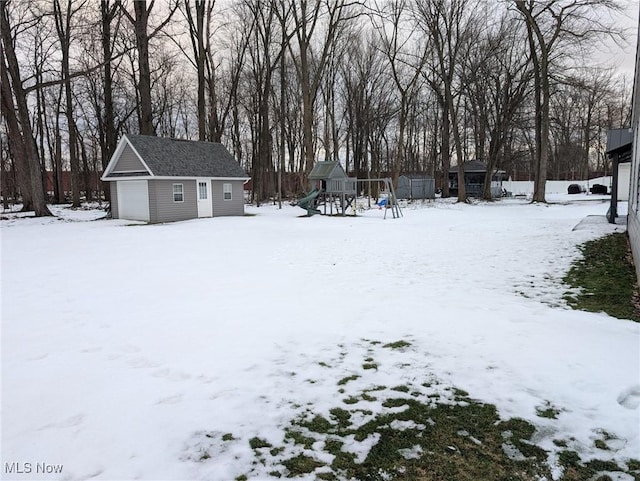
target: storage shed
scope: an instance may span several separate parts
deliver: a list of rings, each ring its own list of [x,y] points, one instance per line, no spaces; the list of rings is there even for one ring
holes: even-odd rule
[[[120,141],[101,179],[111,183],[111,210],[113,218],[137,220],[153,223],[175,221],[204,217],[244,215],[243,185],[249,178],[244,170],[222,144],[198,141],[125,134]]]
[[[435,199],[435,180],[433,177],[422,174],[404,174],[398,177],[398,182],[396,192],[397,199]]]

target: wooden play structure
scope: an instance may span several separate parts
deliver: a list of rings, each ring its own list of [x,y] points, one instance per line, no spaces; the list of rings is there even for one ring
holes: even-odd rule
[[[386,218],[387,210],[391,210],[393,218],[401,217],[402,213],[398,204],[393,185],[390,178],[372,179],[358,179],[354,177],[349,177],[339,162],[335,161],[317,162],[309,175],[311,190],[306,196],[298,200],[297,205],[306,210],[309,216],[316,214],[347,216],[347,211],[351,208],[351,214],[356,215],[355,201],[357,197],[358,183],[379,183],[387,193],[386,198],[379,201],[377,205],[385,210],[384,217]]]

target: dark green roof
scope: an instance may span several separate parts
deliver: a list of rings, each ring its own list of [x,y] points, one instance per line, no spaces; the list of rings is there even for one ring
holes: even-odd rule
[[[154,176],[189,177],[211,177],[248,178],[247,174],[226,148],[222,144],[200,141],[183,140],[150,136],[125,134],[127,139],[149,168]]]

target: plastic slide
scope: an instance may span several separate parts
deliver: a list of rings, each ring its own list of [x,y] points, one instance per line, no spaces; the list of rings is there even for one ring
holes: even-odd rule
[[[316,209],[314,201],[318,196],[320,194],[320,190],[314,189],[304,197],[298,200],[297,205],[298,206],[306,210],[308,216],[312,216],[312,215],[321,213],[320,210]]]

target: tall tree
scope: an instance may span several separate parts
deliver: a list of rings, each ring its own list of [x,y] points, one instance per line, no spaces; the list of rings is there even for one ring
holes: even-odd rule
[[[109,0],[101,0],[100,7],[101,42],[104,66],[103,71],[104,120],[103,127],[100,132],[105,134],[100,139],[102,166],[103,172],[116,149],[117,135],[115,119],[113,95],[113,75],[112,68],[113,46],[112,24],[117,17],[119,12],[118,4]],[[106,200],[110,200],[109,182],[103,182]],[[116,33],[119,29],[119,24],[115,28]]]
[[[128,12],[121,0],[118,0],[122,12],[134,28],[138,58],[138,76],[137,87],[139,98],[139,113],[138,118],[140,135],[155,135],[153,120],[152,98],[151,91],[151,71],[149,59],[149,42],[169,23],[179,4],[175,2],[170,8],[164,20],[149,34],[149,18],[155,4],[155,0],[134,0],[134,17]]]
[[[303,104],[303,136],[304,172],[307,176],[313,167],[315,159],[314,138],[313,132],[315,103],[332,46],[346,21],[354,18],[350,11],[351,3],[347,0],[333,0],[309,2],[309,0],[291,0],[289,4],[294,22],[297,52],[293,52],[293,46],[290,42],[292,56],[299,79]],[[321,23],[325,21],[322,29]],[[322,38],[317,37],[322,34]]]
[[[383,9],[381,25],[375,25],[380,37],[383,51],[389,63],[393,81],[399,96],[399,104],[398,135],[395,159],[392,164],[391,173],[393,183],[397,186],[397,182],[402,165],[405,148],[405,136],[410,107],[414,100],[418,90],[420,77],[427,58],[428,49],[424,46],[416,46],[413,27],[408,35],[403,35],[405,24],[408,20],[407,0],[392,0],[388,5],[388,9]],[[386,27],[390,24],[390,30]]]
[[[52,215],[46,204],[45,195],[42,180],[39,154],[33,132],[25,89],[23,87],[19,64],[15,49],[15,39],[12,35],[12,30],[8,8],[10,1],[0,1],[0,34],[1,38],[3,65],[6,60],[6,72],[4,66],[1,70],[5,73],[2,82],[3,86],[2,93],[4,98],[9,82],[15,99],[15,110],[10,111],[3,109],[3,115],[7,118],[14,116],[20,126],[20,135],[24,148],[25,159],[23,159],[30,184],[31,199],[33,210],[36,216],[48,216]]]
[[[554,61],[558,60],[558,52],[562,49],[565,53],[573,46],[578,45],[583,49],[591,42],[604,34],[615,34],[613,27],[606,22],[607,14],[621,9],[620,3],[615,0],[515,0],[515,6],[527,26],[527,35],[534,76],[535,134],[534,191],[533,202],[545,202],[545,189],[549,156],[550,110],[550,101],[552,93],[551,82]]]
[[[431,0],[419,3],[416,9],[419,22],[423,27],[433,43],[434,71],[436,78],[429,81],[432,87],[441,97],[445,107],[443,121],[446,127],[450,118],[457,161],[458,201],[465,201],[466,197],[463,164],[465,160],[458,119],[457,94],[455,88],[460,65],[464,52],[468,51],[469,41],[476,21],[474,15],[476,2],[470,2],[466,0]],[[442,155],[449,155],[448,150],[443,149]],[[443,140],[447,133],[443,129]]]
[[[72,207],[80,207],[80,169],[77,130],[73,105],[73,96],[71,80],[70,63],[70,51],[72,39],[72,19],[85,5],[86,1],[72,3],[72,0],[67,0],[64,9],[62,6],[60,0],[53,0],[53,14],[61,52],[61,71],[65,92],[65,114],[67,122],[68,132],[68,147],[71,171]]]

